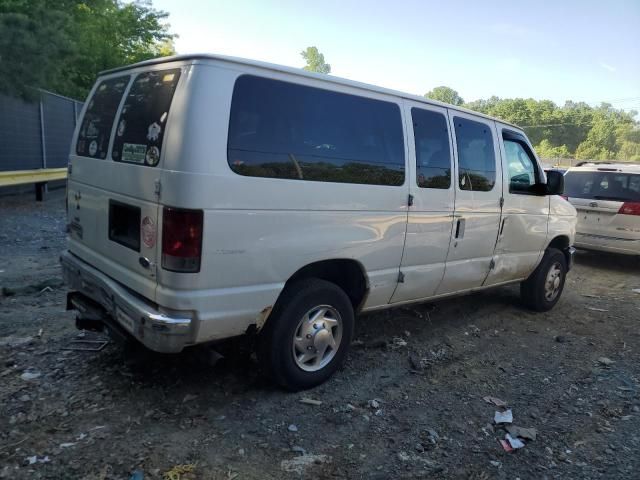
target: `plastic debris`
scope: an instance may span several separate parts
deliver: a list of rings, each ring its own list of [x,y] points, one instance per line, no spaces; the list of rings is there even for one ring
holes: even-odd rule
[[[288,430],[291,432],[296,432],[298,431],[298,427],[294,424],[290,424],[288,427]]]
[[[198,398],[198,395],[191,394],[187,394],[183,399],[182,403],[186,403],[196,399]]]
[[[599,359],[598,357],[598,362],[603,365],[608,366],[612,365],[615,362],[607,357],[600,357]]]
[[[72,340],[69,345],[61,348],[63,350],[81,351],[94,352],[98,352],[105,348],[105,347],[109,342],[109,340],[81,340]]]
[[[39,378],[42,374],[34,369],[30,368],[25,371],[25,372],[21,374],[20,378],[26,381],[30,381]]]
[[[319,400],[311,399],[313,398],[304,397],[299,400],[299,402],[304,404],[318,406],[322,405],[323,402]]]
[[[513,421],[513,417],[511,409],[507,409],[509,410],[501,411],[496,411],[494,417],[494,422],[497,424],[508,423],[512,423]]]
[[[490,396],[486,396],[482,398],[485,402],[493,404],[499,407],[506,407],[508,403],[496,397]]]
[[[607,312],[610,310],[606,309],[593,307],[587,307],[587,309],[592,311],[599,312]]]
[[[40,457],[36,455],[32,456],[25,459],[27,460],[29,465],[32,465],[38,463],[46,463],[50,462],[50,460],[48,456]]]
[[[518,439],[513,437],[509,434],[507,433],[505,437],[505,438],[509,443],[512,448],[515,449],[523,448],[525,445],[525,443]]]
[[[499,441],[501,445],[506,452],[510,452],[514,450],[513,449],[507,440],[501,439]]]
[[[76,443],[74,442],[68,442],[64,443],[61,443],[59,446],[59,447],[64,449],[65,448],[69,448],[76,445]]]
[[[373,400],[369,400],[368,404],[370,408],[375,409],[379,409],[380,407],[380,400],[376,399],[371,399]]]
[[[528,428],[520,427],[513,425],[509,425],[505,427],[507,431],[513,438],[519,437],[527,440],[531,440],[535,441],[537,436],[537,430],[534,428]]]

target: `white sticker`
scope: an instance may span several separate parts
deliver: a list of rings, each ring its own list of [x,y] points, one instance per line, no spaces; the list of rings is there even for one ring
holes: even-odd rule
[[[97,146],[98,148],[97,142],[96,140],[92,140],[89,146],[89,155],[94,157],[97,152]]]
[[[152,248],[155,244],[156,240],[156,230],[155,223],[151,217],[147,216],[141,221],[141,233],[143,242],[148,248]]]
[[[159,161],[160,152],[157,146],[150,146],[146,153],[145,161],[147,165],[153,166],[157,165]]]
[[[142,164],[145,162],[146,144],[140,144],[124,143],[122,153],[122,161]]]
[[[148,128],[148,130],[147,139],[151,141],[157,141],[161,132],[161,127],[158,123],[154,122]]]
[[[126,122],[123,118],[119,123],[118,125],[117,132],[117,136],[122,136],[125,132],[126,126]]]

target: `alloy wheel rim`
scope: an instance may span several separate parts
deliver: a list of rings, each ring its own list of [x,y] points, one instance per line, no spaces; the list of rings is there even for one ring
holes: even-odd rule
[[[545,281],[545,299],[550,302],[554,300],[558,296],[562,282],[562,268],[559,262],[555,262],[550,268],[547,274]]]
[[[331,362],[339,349],[342,338],[342,318],[336,309],[328,305],[319,305],[309,310],[300,320],[295,330],[292,341],[292,351],[294,360],[297,366],[304,371],[311,372],[320,370]]]

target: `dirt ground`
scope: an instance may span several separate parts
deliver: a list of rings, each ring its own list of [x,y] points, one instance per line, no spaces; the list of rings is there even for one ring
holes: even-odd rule
[[[355,341],[345,368],[323,386],[298,394],[282,392],[260,377],[255,361],[243,354],[232,354],[214,365],[206,350],[163,356],[110,343],[100,352],[65,350],[82,334],[74,327],[74,314],[65,311],[65,291],[57,258],[64,245],[64,192],[55,191],[40,205],[30,196],[0,198],[0,398],[0,479],[235,479],[341,478],[356,479],[418,478],[503,479],[640,478],[640,293],[640,263],[635,259],[580,252],[559,304],[550,313],[534,314],[520,307],[517,287],[507,287],[480,294],[359,317]],[[499,443],[506,431],[493,423],[496,407],[482,399],[489,395],[506,401],[513,412],[513,425],[535,428],[538,435],[521,449],[506,453]],[[83,339],[108,338],[88,333]],[[322,403],[302,403],[306,397]]]

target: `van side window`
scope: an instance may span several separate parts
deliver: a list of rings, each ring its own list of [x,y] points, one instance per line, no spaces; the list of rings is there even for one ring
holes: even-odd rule
[[[486,124],[454,116],[459,173],[459,186],[461,190],[480,191],[492,191],[496,181],[496,162],[491,128]]]
[[[411,112],[414,131],[416,160],[417,185],[422,188],[448,189],[451,184],[451,165],[449,135],[446,118],[443,114],[418,108],[412,108]]]
[[[235,173],[248,176],[346,183],[398,186],[404,184],[405,166],[403,132],[400,110],[397,104],[287,82],[247,75],[237,78],[232,99],[227,152],[229,166]]]
[[[180,69],[171,69],[158,71],[150,71],[139,74],[134,80],[127,96],[117,124],[112,153],[113,160],[122,162],[142,164],[149,166],[155,166],[159,163],[169,110],[180,75]]]
[[[103,159],[106,158],[112,128],[115,115],[118,108],[124,91],[129,82],[130,76],[123,76],[102,81],[97,87],[89,101],[79,131],[76,147],[77,155]]]
[[[509,189],[510,193],[527,193],[531,192],[531,187],[536,184],[536,169],[535,162],[530,155],[521,142],[504,137],[504,146],[508,168],[509,180]]]

